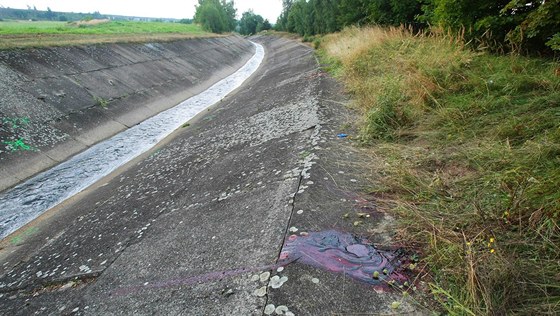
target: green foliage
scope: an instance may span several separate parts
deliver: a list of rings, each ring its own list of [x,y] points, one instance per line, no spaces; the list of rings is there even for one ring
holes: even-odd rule
[[[338,0],[339,13],[337,16],[337,20],[343,27],[353,25],[360,25],[368,23],[368,0]]]
[[[277,21],[276,29],[280,31],[287,31],[296,33],[302,36],[307,35],[325,34],[340,30],[337,20],[338,8],[338,4],[337,0],[297,0],[295,1],[285,1],[284,10]]]
[[[462,36],[476,48],[485,49],[497,52],[511,51],[549,53],[553,50],[559,50],[560,24],[560,0],[535,1],[529,0],[497,0],[493,1],[483,0],[284,0],[284,9],[277,22],[276,30],[296,33],[302,36],[330,33],[338,31],[344,26],[373,24],[387,26],[412,25],[415,29],[427,27],[429,25],[440,26],[445,30]]]
[[[257,32],[263,31],[267,31],[272,29],[272,25],[267,18],[266,18],[260,27],[261,28],[257,27]]]
[[[252,35],[264,30],[264,20],[262,16],[256,14],[251,10],[243,13],[241,18],[239,22],[240,30],[240,34],[245,35]],[[270,22],[267,28],[270,29]]]
[[[396,25],[405,24],[412,24],[417,23],[416,18],[422,13],[421,6],[421,2],[418,0],[389,0],[389,10],[385,13],[392,17],[388,24]]]
[[[277,31],[287,31],[288,29],[288,15],[290,11],[293,4],[293,0],[283,0],[283,10],[281,14],[279,16],[276,22],[275,29]]]
[[[199,0],[194,17],[194,21],[202,26],[205,30],[216,33],[230,32],[234,30],[236,26],[236,19],[235,21],[236,11],[233,1],[219,0]]]
[[[560,51],[560,33],[556,33],[548,42],[547,40],[546,45],[550,47],[554,50]]]
[[[507,39],[511,45],[519,46],[522,49],[534,49],[543,50],[543,44],[554,50],[560,51],[557,40],[560,35],[560,0],[550,0],[541,2],[537,1],[513,0],[501,11],[502,14],[511,16],[519,14],[519,12],[523,12],[523,21],[516,25],[514,29],[509,31],[507,35]]]
[[[0,18],[7,20],[9,19],[14,20],[23,20],[46,21],[68,21],[66,20],[76,21],[83,20],[87,15],[91,16],[96,19],[103,19],[107,17],[97,12],[92,13],[94,14],[74,13],[65,13],[52,11],[49,7],[46,11],[37,10],[32,8],[24,9],[17,9],[0,7]]]
[[[288,31],[296,33],[300,35],[312,35],[312,29],[313,21],[315,17],[312,13],[312,8],[306,0],[298,0],[293,4],[289,13],[288,14]]]
[[[97,105],[105,109],[109,106],[108,105],[109,101],[101,97],[95,96],[94,95],[93,99],[96,105]]]
[[[297,0],[287,2],[282,13],[277,22],[277,30],[294,32],[302,36],[307,35],[325,34],[335,32],[340,30],[341,26],[345,26],[357,24],[367,24],[371,23],[383,25],[392,25],[409,24],[415,22],[415,17],[422,12],[419,0],[311,0]]]
[[[500,0],[496,1],[476,0],[431,0],[424,7],[424,18],[433,24],[439,25],[456,33],[462,32],[468,41],[473,41],[481,46],[496,50],[511,50],[541,52],[546,52],[546,45],[553,49],[553,43],[547,44],[556,34],[560,34],[560,0],[537,1],[525,0]]]

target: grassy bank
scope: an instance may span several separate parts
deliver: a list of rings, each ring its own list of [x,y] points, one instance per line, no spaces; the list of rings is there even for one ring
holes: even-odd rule
[[[556,314],[560,308],[560,76],[560,64],[551,61],[514,56],[496,56],[466,49],[461,40],[445,35],[415,36],[403,29],[353,28],[322,38],[320,53],[330,69],[344,81],[348,91],[355,99],[354,105],[362,114],[360,140],[371,148],[371,153],[378,159],[373,167],[380,182],[371,184],[382,208],[400,215],[399,239],[422,253],[423,262],[431,273],[430,286],[435,297],[448,312],[453,315]]]
[[[0,49],[30,47],[57,46],[85,44],[127,42],[144,42],[158,40],[171,40],[213,35],[202,30],[200,26],[191,24],[152,22],[113,21],[103,20],[94,20],[87,22],[57,22],[35,21],[0,21]]]

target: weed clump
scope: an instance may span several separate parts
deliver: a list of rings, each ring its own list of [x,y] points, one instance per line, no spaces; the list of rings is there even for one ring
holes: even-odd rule
[[[354,106],[362,115],[360,140],[372,146],[372,154],[380,160],[373,168],[379,180],[373,187],[381,205],[399,214],[401,223],[400,238],[424,252],[423,263],[431,270],[431,292],[449,314],[468,315],[497,314],[555,314],[560,307],[560,79],[557,73],[558,63],[550,60],[515,56],[498,56],[466,49],[461,39],[435,33],[414,34],[403,28],[350,28],[322,39],[320,54],[333,72],[345,82],[347,90],[355,99]]]

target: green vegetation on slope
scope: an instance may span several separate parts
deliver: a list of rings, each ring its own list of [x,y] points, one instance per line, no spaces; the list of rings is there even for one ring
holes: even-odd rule
[[[209,36],[210,34],[202,30],[200,26],[192,24],[156,22],[143,22],[96,20],[85,22],[76,22],[24,21],[0,21],[0,49],[20,47],[39,47],[43,46],[89,44],[121,42],[140,42],[160,40],[160,41],[181,39],[202,36]]]
[[[462,40],[442,35],[413,35],[401,28],[386,29],[376,28],[351,28],[323,38],[320,53],[333,72],[343,79],[349,92],[354,96],[356,108],[363,114],[360,139],[371,146],[372,154],[380,160],[373,167],[380,180],[373,185],[381,207],[397,212],[401,219],[400,238],[423,253],[423,262],[432,274],[431,285],[432,293],[450,315],[556,314],[560,306],[560,64],[544,59],[533,59],[516,56],[498,56],[466,50]]]
[[[560,50],[560,0],[535,1],[529,0],[499,0],[495,1],[481,0],[283,0],[284,9],[275,26],[276,30],[297,33],[302,36],[331,33],[350,25],[375,25],[390,26],[411,25],[417,28],[426,28],[430,25],[437,26],[455,34],[461,34],[473,47],[491,49],[495,51],[510,50],[514,51],[550,53],[554,50]]]

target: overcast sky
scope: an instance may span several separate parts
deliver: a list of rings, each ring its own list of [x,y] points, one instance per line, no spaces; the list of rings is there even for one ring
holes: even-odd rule
[[[0,0],[0,6],[14,8],[27,8],[27,5],[34,6],[39,10],[46,10],[49,6],[53,11],[91,13],[97,11],[103,14],[109,14],[135,16],[169,18],[191,18],[193,17],[197,0],[91,0]],[[282,8],[282,0],[234,0],[238,15],[250,9],[267,19],[272,23],[275,23],[278,16],[281,12]]]

